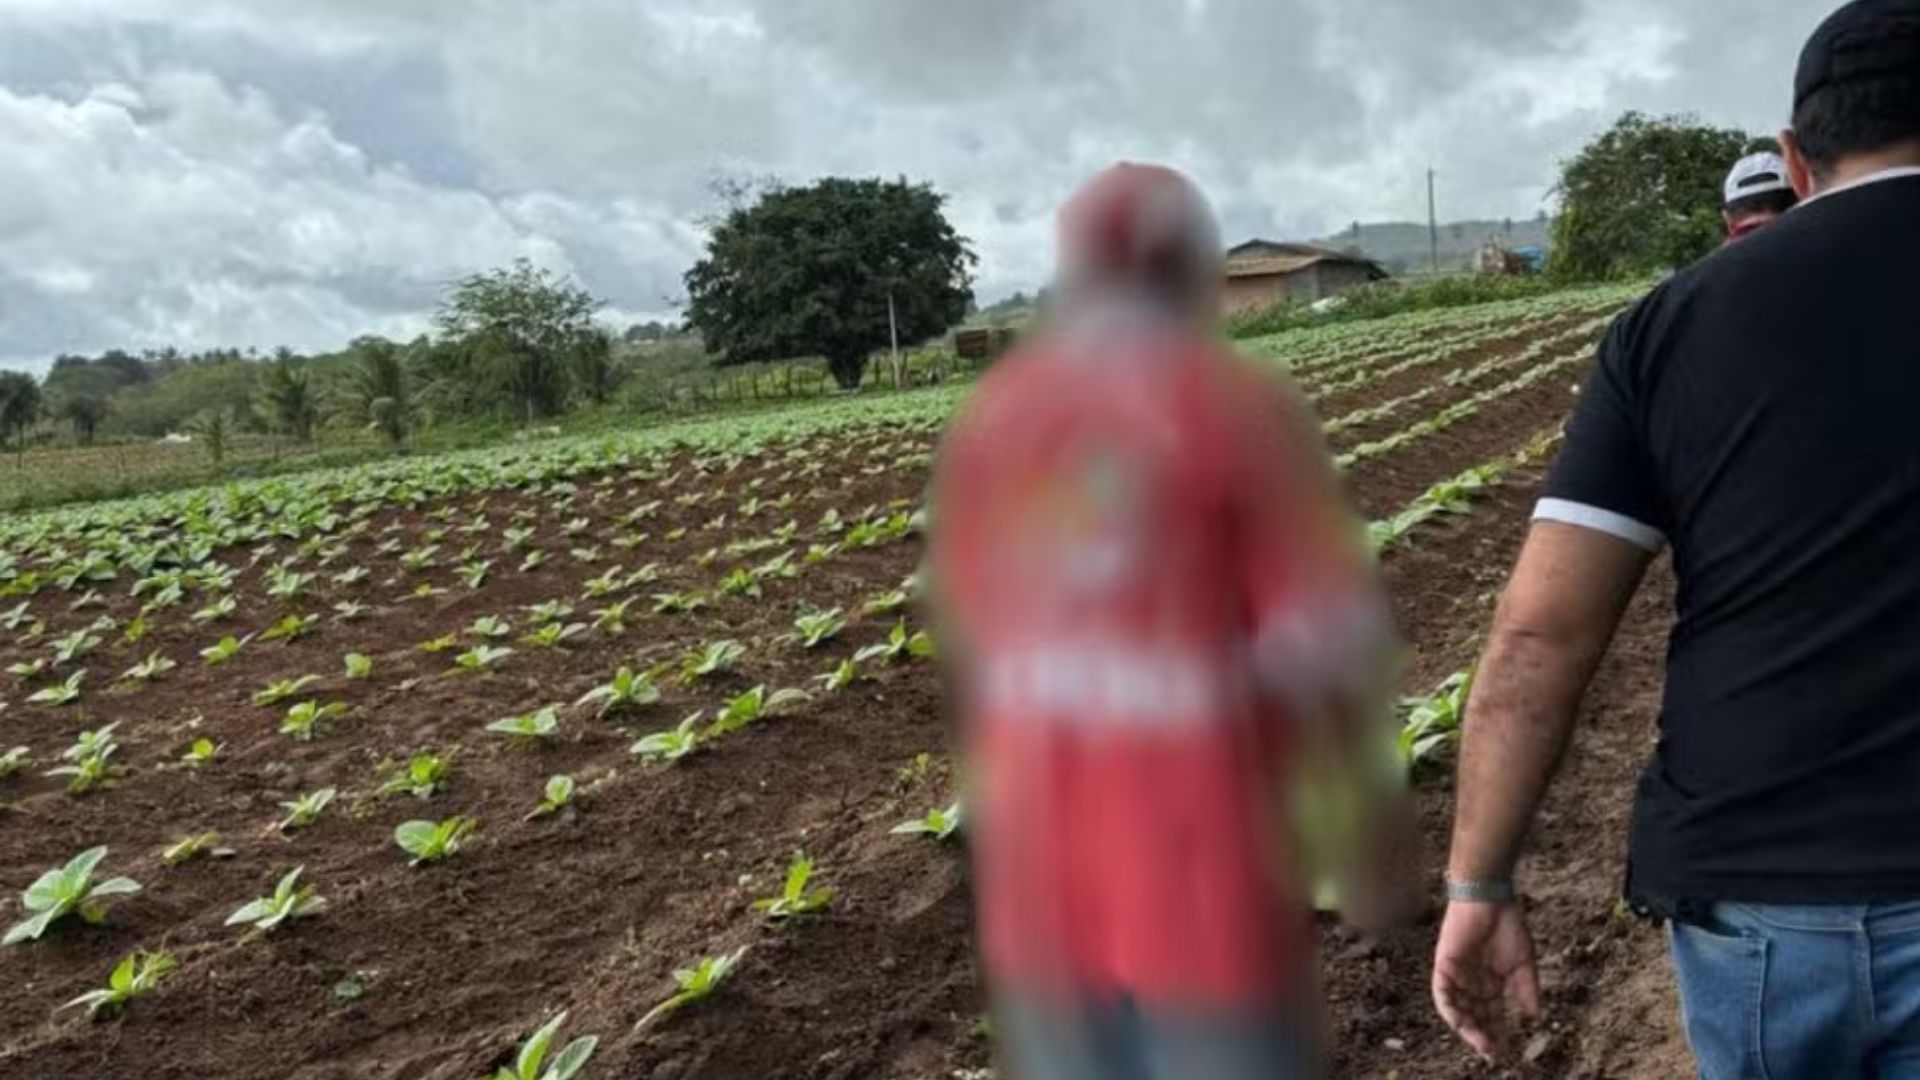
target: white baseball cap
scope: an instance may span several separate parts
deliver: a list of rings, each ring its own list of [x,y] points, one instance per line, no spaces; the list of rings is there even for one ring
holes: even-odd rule
[[[1726,204],[1760,194],[1792,190],[1785,162],[1778,154],[1763,152],[1750,155],[1739,160],[1733,167],[1725,182],[1724,194]]]

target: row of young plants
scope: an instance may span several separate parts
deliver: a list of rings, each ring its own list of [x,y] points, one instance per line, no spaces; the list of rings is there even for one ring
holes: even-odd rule
[[[1336,456],[1336,464],[1342,469],[1394,452],[1409,444],[1446,430],[1479,413],[1485,406],[1517,394],[1544,380],[1564,373],[1587,359],[1584,353],[1575,352],[1547,360],[1515,377],[1449,405],[1433,415],[1379,439],[1360,444]]]
[[[1315,330],[1289,332],[1275,337],[1239,343],[1247,355],[1279,363],[1305,385],[1365,369],[1377,369],[1412,351],[1478,338],[1483,340],[1517,333],[1565,317],[1585,315],[1622,306],[1639,291],[1638,286],[1604,286],[1473,307],[1419,311],[1365,323],[1334,324]]]
[[[182,570],[158,570],[134,582],[131,594],[145,597],[138,614],[126,623],[125,642],[133,645],[150,633],[160,611],[186,602],[191,590],[215,594],[191,618],[196,625],[223,621],[235,615],[235,568],[212,561]],[[368,519],[362,516],[351,525],[264,567],[265,595],[290,605],[317,588],[349,589],[368,579],[364,561],[335,573],[326,572],[329,564],[346,556],[349,538],[367,534]],[[808,563],[824,560],[847,548],[867,547],[896,538],[918,523],[913,512],[897,503],[885,512],[875,505],[850,522],[831,507],[820,519],[815,542],[804,553]],[[111,619],[102,615],[86,626],[51,639],[48,657],[16,662],[10,669],[22,680],[57,671],[101,644],[103,635],[118,629]],[[313,630],[321,616],[308,612],[287,615],[265,630],[245,636],[224,635],[200,652],[208,665],[226,663],[251,641],[297,640]],[[450,528],[427,528],[421,542],[409,547],[390,534],[374,552],[397,560],[406,575],[422,575],[441,564],[439,554]],[[705,568],[721,557],[759,552],[795,541],[800,525],[795,518],[762,537],[712,547],[692,559],[693,565]],[[659,578],[658,561],[629,572],[616,564],[585,582],[583,597],[595,601]],[[756,566],[737,568],[714,592],[757,594],[760,579],[790,573],[791,552]],[[480,589],[489,578],[493,559],[482,555],[479,544],[471,544],[454,556],[455,588]],[[632,530],[662,504],[655,498],[622,514],[610,543],[629,551],[649,541],[648,534]],[[520,573],[530,573],[544,563],[541,549],[525,547],[533,529],[524,524],[509,524],[499,548],[504,555],[521,555]],[[0,619],[19,644],[31,644],[47,634],[45,619],[30,617],[24,600]],[[552,646],[585,628],[560,624],[548,615],[525,643]],[[737,505],[742,522],[767,509],[783,510],[793,505],[793,492],[767,500],[751,493]],[[177,664],[153,652],[122,677],[127,680],[150,682]],[[63,684],[44,691],[34,699],[52,705],[76,699],[82,675],[75,673]],[[701,602],[695,594],[661,593],[654,596],[655,611],[679,610]],[[596,543],[573,547],[568,556],[582,566],[605,565]],[[364,617],[369,607],[360,600],[334,603],[335,622]],[[616,602],[596,611],[596,625],[617,624],[631,600]],[[577,537],[589,527],[586,517],[575,517],[560,529],[564,542],[583,543]],[[495,525],[477,510],[456,531],[486,534]],[[447,588],[422,580],[403,599],[433,599]],[[69,606],[77,611],[106,603],[97,590],[91,588]],[[724,530],[728,523],[725,511],[700,528]],[[518,523],[541,516],[524,505],[512,517]],[[254,548],[253,565],[272,554],[272,544]],[[547,507],[557,519],[572,511],[570,502]],[[668,531],[663,539],[677,542],[687,535],[685,527]],[[685,495],[675,499],[683,506],[699,505],[702,497]],[[912,443],[913,455],[924,457],[930,448]],[[456,508],[445,505],[439,511],[442,523]],[[462,654],[462,662],[486,660],[478,654]],[[391,534],[402,526],[391,521],[384,532]],[[308,558],[313,569],[297,568]]]
[[[1458,388],[1472,385],[1492,375],[1527,367],[1570,347],[1580,349],[1590,345],[1610,319],[1610,315],[1578,323],[1551,335],[1537,338],[1514,352],[1494,356],[1471,365],[1454,369],[1405,394],[1376,404],[1355,409],[1326,421],[1322,431],[1329,436],[1391,418],[1406,409]]]

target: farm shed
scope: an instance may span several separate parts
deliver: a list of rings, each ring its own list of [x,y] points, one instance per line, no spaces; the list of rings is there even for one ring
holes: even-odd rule
[[[1311,303],[1390,276],[1380,265],[1369,259],[1304,244],[1276,242],[1254,239],[1227,251],[1223,309],[1228,314],[1268,306],[1281,301]]]

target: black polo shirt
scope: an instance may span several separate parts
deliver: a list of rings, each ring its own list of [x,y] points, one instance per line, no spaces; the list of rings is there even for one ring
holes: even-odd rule
[[[1813,200],[1671,279],[1615,321],[1587,381],[1536,516],[1603,530],[1652,549],[1671,544],[1678,589],[1658,747],[1638,786],[1631,845],[1630,895],[1659,909],[1674,901],[1837,902],[1920,899],[1920,170],[1902,170]]]

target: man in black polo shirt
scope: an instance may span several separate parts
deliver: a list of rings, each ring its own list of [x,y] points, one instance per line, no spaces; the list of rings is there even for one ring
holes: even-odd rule
[[[1920,1077],[1920,0],[1859,0],[1829,17],[1805,48],[1796,81],[1793,127],[1782,139],[1794,185],[1808,200],[1772,225],[1670,279],[1617,321],[1603,343],[1487,643],[1467,712],[1446,914],[1436,955],[1433,996],[1446,1021],[1483,1055],[1504,1050],[1510,1016],[1539,1008],[1533,945],[1511,882],[1525,833],[1572,728],[1578,702],[1653,554],[1670,545],[1678,591],[1659,744],[1638,786],[1627,884],[1632,903],[1670,918],[1688,1034],[1705,1077]]]

